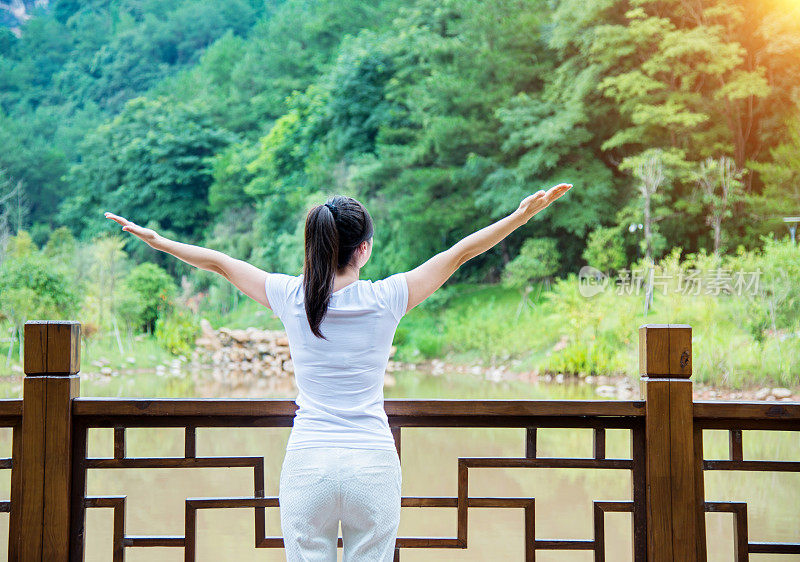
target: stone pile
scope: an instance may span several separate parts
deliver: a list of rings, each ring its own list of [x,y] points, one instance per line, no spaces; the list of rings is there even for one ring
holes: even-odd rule
[[[195,342],[197,348],[213,366],[211,374],[215,381],[234,386],[251,385],[255,382],[259,388],[284,390],[289,386],[294,386],[294,368],[290,354],[289,343],[286,333],[281,330],[263,330],[252,327],[245,329],[231,329],[223,327],[217,330],[213,329],[208,321],[204,319],[201,322],[201,335]],[[398,369],[402,365],[390,360],[387,369],[387,373]],[[395,381],[391,375],[385,374],[385,384],[390,387]],[[392,346],[390,355],[394,355],[396,348]]]

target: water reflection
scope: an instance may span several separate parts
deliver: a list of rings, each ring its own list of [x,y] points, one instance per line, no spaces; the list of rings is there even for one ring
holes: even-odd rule
[[[621,470],[551,469],[470,469],[470,494],[474,496],[535,496],[537,538],[592,539],[592,500],[630,500],[630,474]],[[183,535],[185,497],[253,496],[253,470],[241,468],[224,469],[90,470],[87,485],[89,495],[127,495],[126,532],[130,535]],[[468,456],[524,456],[524,430],[513,428],[405,428],[402,435],[403,495],[421,496],[455,496],[457,491],[456,458]],[[747,501],[750,541],[797,541],[800,517],[800,475],[783,473],[706,472],[707,501]],[[415,372],[396,373],[396,386],[386,389],[386,398],[532,399],[597,399],[591,387],[566,385],[530,385],[514,381],[491,383],[470,374],[446,374],[435,377]],[[523,560],[523,511],[515,509],[470,508],[467,551],[406,549],[402,554],[403,561],[485,560]],[[198,515],[198,560],[285,560],[281,550],[254,549],[253,509],[201,510]],[[266,495],[277,495],[278,476],[290,429],[286,428],[201,428],[197,430],[197,455],[265,456]],[[185,380],[163,378],[151,373],[106,382],[82,381],[82,396],[208,396],[208,389]],[[403,508],[400,529],[401,536],[455,536],[457,512],[452,508]],[[800,460],[800,437],[797,432],[752,432],[744,432],[745,459]],[[127,451],[130,456],[183,456],[183,431],[177,428],[147,429],[127,429]],[[537,438],[540,456],[592,456],[592,435],[589,429],[541,429]],[[87,513],[87,561],[108,561],[111,553],[112,510],[91,508]],[[607,560],[631,560],[631,515],[626,513],[606,514]],[[732,560],[732,516],[728,514],[708,514],[709,561]],[[159,548],[126,549],[126,561],[182,561],[181,549]],[[607,457],[616,458],[630,456],[629,431],[607,430]],[[90,455],[113,456],[112,429],[95,429],[90,432]],[[706,432],[706,458],[727,458],[726,432]],[[537,552],[537,561],[592,561],[592,552]],[[267,509],[267,535],[280,535],[278,509]],[[11,430],[0,431],[0,455],[10,456]],[[0,471],[0,496],[9,498],[10,471]],[[8,515],[0,517],[0,549],[6,550]],[[11,383],[0,387],[6,396],[20,395]],[[759,560],[787,561],[788,557],[761,555]],[[290,393],[260,397],[293,398]]]

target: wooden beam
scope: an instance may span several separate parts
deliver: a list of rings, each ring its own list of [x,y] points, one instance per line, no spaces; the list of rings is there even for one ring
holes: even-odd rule
[[[476,400],[442,399],[409,400],[404,399],[385,399],[384,408],[388,416],[440,417],[455,416],[483,416],[494,419],[527,416],[552,416],[556,417],[587,416],[643,417],[645,408],[642,401],[580,400]],[[168,416],[172,417],[201,415],[206,418],[240,416],[294,416],[297,408],[294,400],[272,399],[207,399],[185,398],[104,398],[87,397],[75,399],[74,414],[78,416],[124,416],[141,417]]]
[[[21,480],[23,484],[21,490],[20,513],[11,515],[20,517],[20,523],[11,526],[18,531],[18,537],[8,537],[19,542],[15,551],[19,553],[19,561],[42,561],[42,547],[44,516],[44,476],[45,442],[46,382],[43,377],[25,378],[23,383],[22,455],[20,465]]]
[[[639,330],[640,346],[639,352],[642,395],[646,404],[646,419],[645,423],[648,539],[648,560],[652,562],[692,562],[696,560],[698,510],[695,483],[695,472],[692,384],[689,378],[692,372],[691,349],[691,327],[686,325],[655,324],[642,326]]]
[[[72,445],[71,400],[79,394],[79,375],[46,376],[47,402],[45,446],[43,556],[46,561],[67,561],[69,557],[70,522],[71,456]]]
[[[80,323],[75,322],[53,321],[32,321],[25,324],[24,364],[26,376],[23,385],[23,409],[20,469],[21,490],[19,508],[12,515],[10,526],[14,531],[9,538],[9,560],[67,562],[69,553],[72,414],[71,410],[72,400],[79,392]]]

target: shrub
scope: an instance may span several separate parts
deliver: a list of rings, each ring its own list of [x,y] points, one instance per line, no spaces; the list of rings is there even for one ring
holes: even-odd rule
[[[171,353],[175,355],[186,355],[190,354],[193,348],[195,340],[199,332],[199,328],[192,317],[191,314],[184,310],[177,310],[172,313],[158,318],[155,325],[155,333],[156,341]]]
[[[422,357],[427,359],[441,356],[444,343],[444,338],[440,335],[435,334],[428,332],[424,332],[417,335],[414,342]]]
[[[560,259],[560,254],[557,248],[555,239],[550,238],[530,238],[523,243],[518,256],[509,262],[505,267],[503,274],[503,282],[505,286],[524,290],[532,281],[550,277],[558,271]]]
[[[800,285],[796,282],[800,275],[800,248],[788,239],[776,240],[771,236],[761,238],[765,245],[760,249],[749,252],[739,251],[737,257],[730,259],[728,268],[755,274],[756,287],[742,287],[742,294],[737,296],[747,310],[748,329],[756,341],[763,341],[763,331],[768,328],[779,330],[791,330],[795,328],[800,317]]]
[[[171,309],[173,300],[177,292],[177,288],[171,277],[164,269],[153,263],[143,263],[135,267],[123,281],[123,290],[134,292],[141,298],[141,310],[139,321],[150,333],[154,330],[156,320]]]
[[[552,354],[544,363],[544,370],[550,372],[588,375],[616,373],[621,372],[624,366],[617,358],[616,350],[601,342],[579,340],[568,345],[563,349]]]
[[[627,261],[624,246],[622,233],[619,227],[599,227],[590,233],[586,247],[582,255],[587,264],[607,273],[613,270],[618,270],[626,265]]]
[[[22,326],[26,320],[41,319],[72,319],[78,310],[79,300],[77,291],[66,274],[38,252],[31,252],[20,257],[7,259],[0,265],[0,311],[17,326]]]

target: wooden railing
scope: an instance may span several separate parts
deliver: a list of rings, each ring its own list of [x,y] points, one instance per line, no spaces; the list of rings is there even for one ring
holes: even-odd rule
[[[740,502],[705,502],[704,473],[711,470],[800,472],[800,462],[744,460],[741,437],[746,430],[800,430],[800,403],[692,402],[690,375],[692,371],[691,327],[683,325],[646,325],[639,328],[642,401],[414,400],[385,400],[385,407],[399,453],[403,427],[485,427],[524,428],[526,437],[524,457],[459,457],[456,497],[403,496],[403,508],[453,508],[457,517],[455,537],[398,536],[394,560],[400,560],[401,549],[454,549],[467,549],[469,508],[517,508],[524,511],[525,561],[532,561],[541,550],[589,550],[597,561],[605,560],[605,513],[631,512],[634,561],[706,561],[705,512],[733,512],[736,561],[748,560],[749,553],[800,553],[800,543],[750,542],[747,530],[747,504]],[[8,558],[15,561],[83,561],[86,509],[113,509],[113,544],[108,560],[124,561],[126,549],[157,546],[183,549],[185,561],[194,561],[197,553],[197,510],[253,509],[256,548],[283,548],[282,537],[266,535],[265,510],[278,508],[278,498],[265,496],[264,458],[256,456],[209,457],[197,455],[197,427],[291,427],[296,407],[292,400],[165,399],[79,398],[80,325],[76,322],[28,322],[25,327],[25,375],[22,400],[0,400],[0,427],[13,428],[12,457],[0,459],[0,469],[11,470],[11,498],[0,502],[0,512],[10,512]],[[538,537],[534,517],[536,502],[534,497],[474,497],[469,494],[470,468],[553,468],[629,470],[631,474],[631,501],[593,501],[594,537],[581,540]],[[184,534],[135,536],[125,533],[126,496],[87,496],[86,473],[90,470],[240,467],[252,469],[252,496],[186,498]],[[173,427],[184,429],[184,455],[179,457],[130,457],[126,450],[126,428]],[[594,436],[593,454],[586,458],[541,457],[537,453],[538,428],[591,428]],[[703,430],[726,429],[730,437],[730,459],[703,458]],[[87,452],[87,435],[91,428],[114,428],[113,457],[90,457]],[[631,444],[629,458],[607,458],[606,431],[610,429],[628,430]]]

